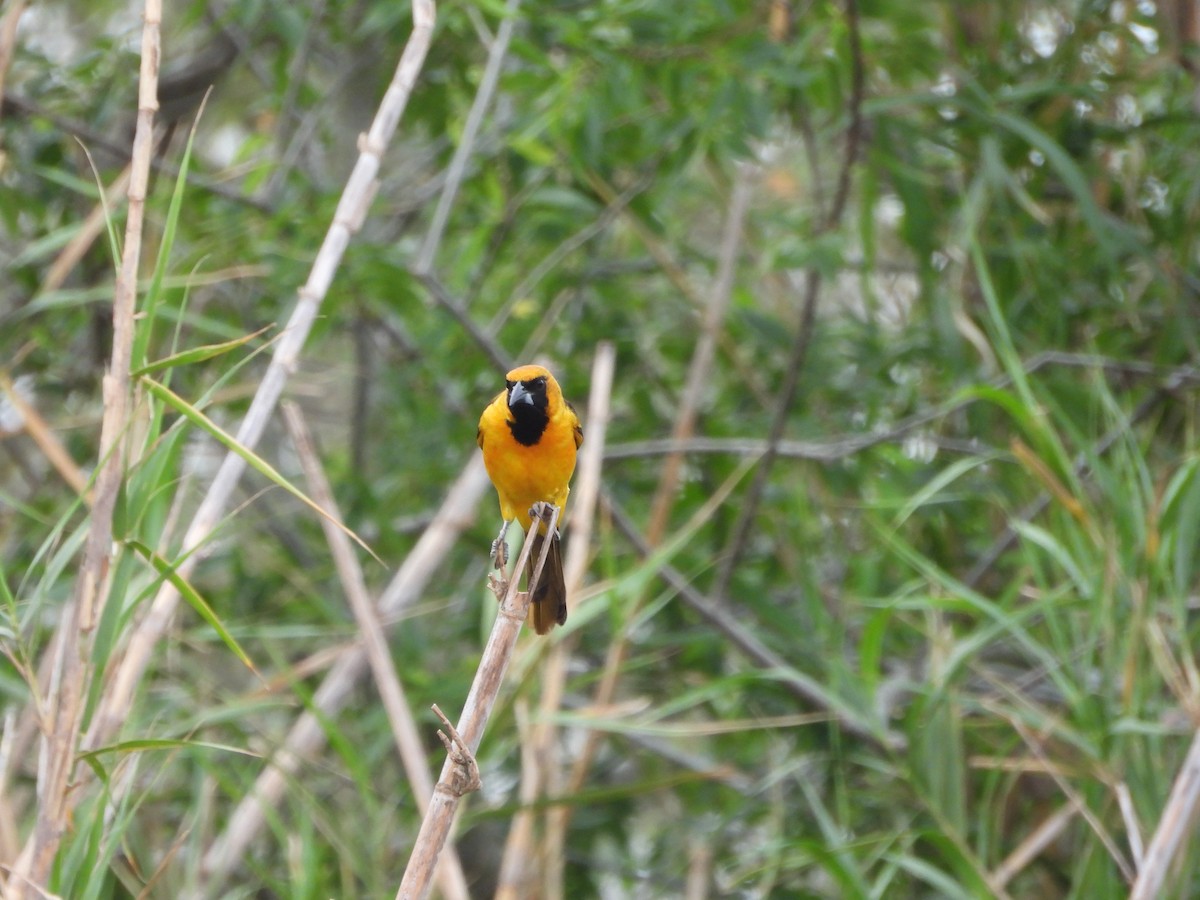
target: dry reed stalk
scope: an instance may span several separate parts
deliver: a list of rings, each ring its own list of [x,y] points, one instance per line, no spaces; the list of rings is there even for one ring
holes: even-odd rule
[[[95,676],[92,661],[93,630],[105,602],[109,586],[114,508],[123,478],[123,438],[128,427],[129,390],[137,287],[145,204],[152,151],[160,54],[161,0],[145,0],[137,112],[131,166],[124,250],[113,297],[113,345],[109,370],[102,379],[104,411],[101,425],[100,454],[88,534],[72,602],[64,611],[65,628],[56,646],[54,666],[42,707],[43,744],[39,755],[37,816],[34,829],[7,885],[7,897],[24,898],[30,888],[40,890],[46,884],[79,793],[72,783],[83,714],[83,701]]]
[[[346,597],[359,629],[364,650],[419,812],[425,815],[433,785],[420,736],[387,644],[383,625],[368,593],[362,571],[346,533],[325,516],[319,518]],[[288,428],[315,502],[336,520],[341,520],[341,515],[316,451],[311,434],[296,403],[285,401],[282,406]],[[457,855],[450,846],[443,855],[438,870],[438,878],[443,896],[449,900],[469,900],[469,890]]]
[[[369,670],[364,648],[357,643],[342,653],[314,694],[310,707],[296,719],[279,749],[230,816],[224,831],[210,846],[203,856],[202,867],[211,895],[218,896],[224,880],[242,858],[266,822],[266,810],[277,805],[302,764],[326,744],[327,735],[321,718],[336,716],[360,678]],[[376,603],[379,618],[385,621],[395,618],[417,601],[462,530],[471,522],[489,482],[480,455],[476,451],[450,489],[442,505]]]
[[[37,410],[21,396],[7,373],[0,372],[0,389],[23,421],[24,430],[59,475],[75,493],[79,494],[87,505],[91,503],[92,497],[87,488],[87,478],[68,452],[51,427]]]
[[[1162,895],[1162,889],[1179,848],[1194,829],[1197,803],[1200,798],[1200,731],[1196,731],[1186,758],[1177,776],[1167,803],[1150,843],[1130,895],[1130,900],[1155,900]]]
[[[599,493],[615,365],[615,348],[610,342],[603,342],[597,346],[590,381],[589,403],[585,421],[585,440],[580,455],[568,532],[570,536],[564,570],[568,598],[578,597],[590,554],[591,534]],[[576,633],[552,644],[542,671],[538,721],[532,726],[530,740],[532,752],[522,756],[522,802],[527,806],[540,795],[558,794],[562,784],[540,784],[539,773],[547,771],[556,772],[559,767],[548,761],[558,759],[556,729],[548,720],[562,705],[568,659],[577,640]],[[533,849],[534,812],[524,808],[514,816],[501,864],[496,896],[500,900],[531,895],[530,884],[535,856]],[[537,845],[543,848],[542,869],[544,883],[561,884],[563,833],[558,829],[566,824],[557,814],[561,808],[547,810],[544,839]]]
[[[415,0],[413,7],[413,29],[388,88],[368,132],[359,139],[360,154],[347,181],[330,226],[317,253],[306,284],[298,291],[298,302],[276,346],[272,359],[236,435],[237,442],[249,450],[257,446],[289,377],[296,368],[301,351],[352,235],[360,229],[374,195],[383,154],[396,130],[430,46],[435,18],[434,0]],[[95,748],[110,739],[128,715],[134,695],[157,644],[167,630],[179,602],[179,593],[169,581],[165,583],[130,637],[124,654],[112,672],[87,736],[87,747]],[[178,572],[185,579],[190,576],[201,555],[195,552],[212,534],[247,464],[241,456],[231,451],[225,457],[185,535]]]
[[[27,0],[13,0],[0,21],[0,105],[3,101],[3,89],[9,67],[13,58],[19,21],[22,14],[27,5]]]
[[[704,328],[691,363],[682,405],[672,437],[678,441],[690,436],[704,383],[712,366],[719,334],[718,329],[733,291],[733,276],[737,266],[738,249],[742,243],[742,227],[750,201],[750,170],[742,167],[738,173],[722,233],[718,273],[704,313]],[[656,533],[646,540],[651,549],[658,546],[678,479],[678,470],[683,461],[682,453],[668,456],[650,514],[650,526]],[[594,694],[594,706],[606,707],[612,702],[629,641],[628,635],[622,635],[612,642],[605,657],[605,666]],[[589,731],[582,753],[572,768],[568,791],[580,791],[604,734]],[[556,832],[562,832],[570,820],[570,810],[561,806],[551,814],[556,820]]]
[[[125,254],[116,299],[113,368],[104,381],[105,415],[101,440],[103,466],[97,481],[95,511],[75,604],[69,614],[80,626],[63,629],[67,637],[52,644],[53,662],[48,695],[57,698],[56,711],[43,717],[43,727],[55,736],[39,770],[44,777],[38,793],[39,824],[13,868],[9,887],[22,897],[26,885],[39,885],[39,872],[48,870],[65,822],[82,796],[91,772],[81,769],[74,785],[67,782],[78,744],[78,711],[89,671],[75,677],[81,661],[79,634],[88,635],[95,619],[111,543],[111,512],[117,489],[112,487],[107,509],[100,503],[109,487],[103,478],[110,468],[120,480],[119,459],[113,451],[116,437],[125,427],[132,332],[133,295],[136,290],[137,259],[151,149],[155,89],[159,59],[160,0],[147,0],[137,127],[135,131]],[[415,0],[413,7],[414,28],[369,132],[360,138],[360,153],[295,309],[236,437],[248,450],[256,446],[298,357],[350,238],[360,226],[376,189],[381,157],[403,113],[430,44],[435,16],[434,0]],[[107,682],[83,744],[92,749],[109,740],[129,714],[133,697],[154,650],[173,617],[180,596],[170,582],[164,583],[145,617],[135,626],[122,655],[114,654],[107,673]],[[245,466],[242,456],[229,452],[186,533],[180,575],[187,579],[201,556],[192,551],[206,541],[219,520]],[[122,312],[122,291],[127,292],[128,312]]]
[[[688,375],[671,435],[671,441],[681,442],[691,437],[694,431],[698,409],[711,376],[720,330],[730,303],[741,243],[742,230],[751,194],[753,168],[742,164],[737,170],[719,248],[716,276],[705,308],[700,332],[690,364]],[[651,506],[646,535],[649,544],[656,547],[661,541],[676,494],[684,453],[676,451],[667,455]]]
[[[1066,803],[1048,817],[1031,832],[1001,863],[988,877],[988,887],[997,894],[1003,893],[1008,883],[1022,871],[1059,837],[1078,813],[1073,803]]]
[[[526,540],[514,566],[512,578],[505,580],[503,568],[499,578],[493,576],[489,582],[501,605],[462,712],[456,733],[447,723],[451,738],[439,733],[448,750],[448,755],[414,845],[406,871],[396,895],[397,900],[422,900],[427,896],[434,867],[447,839],[461,797],[479,787],[477,767],[474,758],[526,617],[529,601],[541,577],[551,543],[544,541],[526,592],[518,591],[520,573],[525,569],[535,541]],[[541,518],[550,533],[557,527],[559,508],[539,502],[531,512],[535,520]]]

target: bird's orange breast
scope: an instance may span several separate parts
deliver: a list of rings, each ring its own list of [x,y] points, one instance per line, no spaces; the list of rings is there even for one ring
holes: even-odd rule
[[[530,523],[529,509],[536,502],[545,501],[560,507],[560,522],[569,491],[569,482],[575,468],[576,450],[573,425],[556,417],[552,418],[540,440],[532,446],[525,446],[514,439],[508,425],[502,404],[498,409],[493,405],[489,409],[481,426],[483,437],[482,445],[485,467],[498,492],[502,515],[507,520],[515,518],[527,529]]]

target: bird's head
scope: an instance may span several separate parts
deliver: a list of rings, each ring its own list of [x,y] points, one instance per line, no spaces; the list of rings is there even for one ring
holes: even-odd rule
[[[511,370],[506,376],[507,394],[507,404],[511,413],[518,418],[533,417],[542,417],[551,413],[556,405],[561,402],[561,391],[556,381],[548,370],[540,366],[526,365]]]

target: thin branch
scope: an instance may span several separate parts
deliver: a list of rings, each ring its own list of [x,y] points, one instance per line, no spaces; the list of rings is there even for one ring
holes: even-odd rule
[[[48,122],[65,135],[72,136],[90,148],[99,148],[123,163],[129,157],[129,147],[90,127],[83,121],[57,115],[33,101],[7,92],[2,99],[10,110],[9,115],[18,115],[40,119]],[[268,205],[244,194],[229,185],[214,181],[200,174],[189,174],[189,184],[236,203],[265,212],[273,211]],[[178,166],[156,155],[151,161],[151,166],[154,171],[161,173],[173,181],[181,174]]]
[[[288,66],[287,81],[279,106],[278,118],[273,140],[277,163],[260,193],[269,205],[274,205],[291,171],[300,148],[308,144],[313,125],[307,125],[303,118],[298,117],[296,104],[319,22],[325,13],[326,0],[317,0],[309,8],[305,30]],[[343,85],[339,84],[338,91],[328,90],[327,96],[335,95]],[[292,124],[299,118],[300,124],[298,128]]]
[[[357,622],[363,645],[379,695],[393,733],[393,737],[420,814],[425,815],[433,786],[421,738],[387,644],[384,627],[368,593],[362,571],[347,535],[326,517],[319,517],[348,603]],[[339,521],[341,515],[314,446],[311,435],[298,406],[285,400],[282,407],[287,425],[315,502]],[[445,897],[469,900],[469,890],[458,857],[451,846],[443,856],[438,872],[440,887]]]
[[[578,597],[590,553],[591,535],[600,488],[601,472],[615,366],[615,345],[605,342],[597,346],[592,368],[588,408],[584,423],[586,438],[580,454],[572,503],[564,573],[568,599]],[[539,776],[559,773],[557,731],[551,719],[562,704],[570,655],[578,640],[579,632],[572,632],[567,638],[553,643],[541,672],[542,693],[539,702],[538,723],[531,730],[529,759],[522,755],[522,793],[528,807],[538,796],[560,794],[560,784],[543,782]],[[501,864],[496,896],[529,896],[537,892],[532,890],[533,866],[537,859],[532,842],[535,814],[533,809],[523,809],[514,815]],[[565,820],[561,807],[546,811],[545,833],[540,845],[546,897],[550,897],[553,886],[561,882]]]
[[[403,113],[430,46],[435,18],[434,0],[416,0],[413,5],[413,30],[368,133],[360,137],[358,157],[304,287],[298,292],[298,302],[235,438],[243,448],[253,449],[261,438],[290,374],[295,370],[299,356],[352,235],[359,230],[375,192],[382,157]],[[88,735],[88,747],[96,747],[108,739],[125,719],[139,683],[157,643],[164,634],[178,604],[179,594],[170,582],[166,582],[131,637],[125,655],[110,679]],[[184,538],[179,575],[188,578],[200,555],[193,551],[210,538],[246,465],[242,455],[227,453]]]
[[[447,310],[487,356],[493,367],[501,373],[505,373],[513,367],[513,360],[486,331],[476,324],[462,304],[457,300],[433,272],[422,274],[411,272],[426,287],[440,305]]]
[[[453,155],[432,221],[411,269],[421,277],[433,272],[433,264],[444,233],[451,209],[464,176],[482,121],[494,95],[517,17],[520,0],[507,0],[504,16],[495,39],[491,44],[486,66],[466,121],[460,142]]]
[[[797,670],[785,659],[764,644],[738,620],[734,613],[722,604],[717,604],[694,588],[688,578],[667,563],[657,568],[658,576],[674,590],[683,602],[703,617],[759,668],[770,671],[782,686],[803,702],[825,710],[848,732],[890,749],[901,749],[907,744],[903,735],[885,730],[882,724],[874,722],[868,715],[832,703],[815,680]],[[649,558],[654,551],[641,534],[633,520],[611,496],[602,494],[602,502],[609,511],[615,525],[627,538],[641,557]]]
[[[427,895],[434,866],[446,842],[462,794],[479,786],[464,769],[477,751],[526,616],[530,597],[535,593],[551,544],[550,540],[542,542],[540,556],[529,579],[527,592],[518,591],[520,574],[525,568],[536,541],[526,540],[513,569],[513,577],[506,582],[493,576],[492,587],[500,603],[499,610],[462,712],[455,737],[456,749],[449,752],[431,801],[429,810],[422,822],[403,879],[396,895],[397,900],[422,900]],[[559,509],[546,503],[534,506],[550,534],[556,529]]]
[[[654,181],[654,169],[652,165],[651,169],[609,202],[597,218],[564,240],[530,269],[528,273],[514,288],[501,308],[487,325],[486,332],[491,335],[497,334],[518,302],[529,296],[536,286],[568,256],[580,247],[606,231],[614,220],[625,210],[633,199],[648,187]]]
[[[787,365],[784,386],[779,395],[771,427],[767,450],[754,474],[752,482],[741,502],[740,512],[719,568],[712,593],[719,601],[727,596],[732,577],[748,545],[763,494],[777,455],[776,447],[783,437],[812,339],[822,279],[818,270],[813,266],[806,274],[801,318]],[[857,0],[844,0],[850,47],[851,69],[850,119],[845,138],[845,148],[833,203],[814,237],[839,227],[848,201],[852,170],[857,160],[862,130],[862,108],[865,78],[859,29]]]
[[[369,667],[364,647],[357,643],[343,651],[313,696],[311,707],[297,718],[279,749],[230,816],[225,830],[203,855],[202,870],[206,876],[210,896],[223,893],[224,881],[238,864],[265,824],[267,810],[278,805],[287,787],[306,759],[312,758],[328,741],[323,719],[336,717]],[[463,530],[471,522],[489,482],[479,453],[474,453],[448,493],[442,505],[378,600],[377,617],[384,621],[392,621],[419,600],[428,583]]]
[[[21,419],[26,432],[59,475],[75,493],[80,495],[86,503],[91,504],[92,497],[87,488],[87,478],[39,411],[28,402],[12,381],[7,372],[0,371],[0,390]]]
[[[101,425],[99,470],[95,481],[90,524],[73,601],[64,614],[69,624],[58,647],[50,694],[46,698],[47,720],[43,722],[45,744],[40,758],[37,820],[30,840],[18,864],[16,878],[8,884],[12,897],[23,897],[29,885],[46,885],[78,795],[72,785],[85,699],[95,676],[92,649],[95,625],[104,606],[110,582],[114,511],[123,476],[123,438],[128,425],[131,362],[143,223],[152,151],[160,56],[161,0],[146,0],[142,35],[137,114],[133,146],[124,249],[113,300],[113,343],[110,367],[103,379],[104,412]]]
[[[779,394],[765,451],[755,472],[750,486],[741,502],[739,514],[726,550],[722,555],[712,595],[722,602],[728,594],[732,577],[749,542],[761,499],[775,461],[778,457],[778,447],[783,438],[813,334],[821,281],[821,274],[813,267],[807,272],[801,320],[787,365],[784,386]]]
[[[851,93],[849,101],[850,120],[845,136],[845,146],[835,194],[824,225],[823,231],[831,230],[839,226],[848,201],[853,167],[858,157],[862,134],[862,108],[865,92],[865,69],[861,41],[859,14],[857,0],[845,0],[845,12],[847,23],[851,68]]]

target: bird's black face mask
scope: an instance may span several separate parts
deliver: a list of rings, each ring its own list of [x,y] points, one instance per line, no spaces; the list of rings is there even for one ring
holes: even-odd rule
[[[545,377],[540,377],[527,381],[507,381],[508,407],[512,418],[507,422],[515,440],[525,446],[532,446],[539,441],[549,422],[547,386]]]

